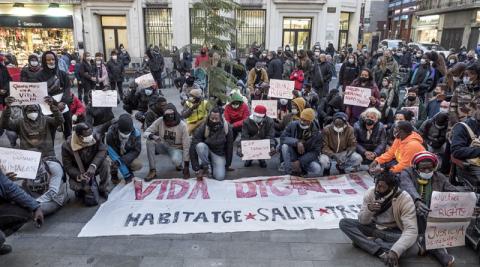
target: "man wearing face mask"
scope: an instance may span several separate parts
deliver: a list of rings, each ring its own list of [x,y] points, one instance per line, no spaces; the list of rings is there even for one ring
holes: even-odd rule
[[[440,160],[439,168],[440,166],[442,171],[446,171],[448,164],[445,164],[448,162],[448,158],[445,153],[447,142],[448,118],[448,113],[444,112],[440,112],[430,119],[425,121],[419,129],[420,134],[424,140],[427,150],[438,155]]]
[[[183,111],[182,112],[182,117],[186,120],[189,134],[191,134],[197,129],[207,116],[210,108],[210,105],[208,101],[203,99],[202,92],[200,89],[195,89],[190,92],[189,99],[185,102]]]
[[[242,132],[242,126],[244,122],[248,118],[250,114],[248,105],[243,102],[243,97],[237,93],[233,93],[231,97],[231,103],[227,104],[224,111],[224,115],[225,121],[231,125],[233,129],[233,138],[236,139],[237,135]]]
[[[134,128],[132,119],[129,114],[121,114],[117,122],[113,123],[108,130],[106,137],[107,152],[111,160],[110,171],[112,184],[117,184],[121,181],[118,177],[118,172],[119,170],[126,183],[131,182],[134,177],[134,172],[139,171],[142,167],[142,163],[138,158],[141,152],[141,133],[139,129]]]
[[[291,111],[284,116],[281,120],[275,123],[275,127],[276,131],[281,132],[283,132],[288,125],[293,121],[300,120],[300,116],[301,112],[305,109],[306,105],[306,102],[304,98],[300,97],[293,99],[291,103]]]
[[[159,90],[156,90],[152,87],[146,87],[148,88],[138,89],[137,90],[135,94],[135,98],[136,108],[139,111],[135,114],[135,118],[143,124],[145,121],[145,115],[148,110],[149,102],[152,96],[159,96],[158,91]]]
[[[89,97],[89,103],[87,107],[85,121],[89,125],[93,126],[94,133],[99,135],[100,140],[104,140],[104,137],[114,118],[115,117],[113,113],[112,107],[93,107],[91,99],[92,94],[90,90]]]
[[[257,64],[258,59],[253,52],[250,52],[247,59],[246,58],[245,65],[247,70],[249,73],[251,69],[255,68],[256,62]]]
[[[164,107],[164,115],[152,123],[144,133],[144,137],[147,138],[147,152],[150,171],[144,181],[150,181],[156,178],[157,174],[155,160],[155,154],[157,153],[168,156],[176,168],[177,172],[183,170],[183,177],[188,179],[190,175],[189,168],[190,157],[189,152],[191,141],[186,124],[182,119],[180,115],[177,111],[174,105],[169,103]]]
[[[197,55],[195,59],[194,67],[197,68],[201,67],[201,66],[207,62],[208,62],[209,58],[208,53],[208,48],[204,47],[200,49],[200,55]]]
[[[412,110],[412,112],[414,112],[415,116],[415,122],[414,127],[419,128],[423,122],[427,119],[427,116],[425,107],[423,103],[417,95],[418,91],[418,87],[413,87],[409,89],[408,88],[407,98],[400,104],[399,109],[405,109]],[[414,111],[412,109],[416,109],[416,112]]]
[[[312,86],[310,83],[306,83],[303,89],[303,94],[302,92],[303,97],[312,109],[317,110],[320,100],[319,101],[320,98],[316,92],[312,90]]]
[[[94,74],[93,58],[91,56],[89,52],[84,52],[81,63],[79,69],[80,82],[82,86],[78,86],[78,96],[82,101],[82,95],[83,97],[83,101],[85,105],[88,105],[89,93],[93,88],[94,88],[95,84],[93,80],[95,75]]]
[[[81,199],[86,206],[94,206],[98,205],[100,196],[108,197],[108,182],[109,166],[107,158],[107,146],[102,143],[98,135],[94,135],[92,127],[85,123],[80,123],[76,125],[73,133],[62,146],[62,161],[66,172],[69,178],[70,188],[74,191],[77,197]],[[96,175],[100,177],[100,183],[97,182]]]
[[[283,168],[285,173],[300,176],[306,175],[311,176],[320,176],[323,174],[323,170],[317,159],[321,153],[322,137],[315,121],[315,113],[313,109],[308,108],[303,110],[300,116],[300,120],[291,122],[282,134],[280,138],[281,150],[283,161],[284,159]]]
[[[399,179],[400,181],[400,188],[406,191],[412,198],[415,204],[418,224],[418,229],[420,237],[424,240],[425,231],[427,224],[427,219],[433,191],[442,192],[458,192],[457,188],[450,184],[447,177],[437,170],[439,167],[439,161],[436,155],[427,151],[416,153],[412,161],[412,167],[408,168],[401,172]],[[426,251],[437,259],[442,266],[453,266],[455,260],[453,256],[448,254],[447,249],[443,248]],[[423,253],[427,248],[422,247]]]
[[[211,176],[215,179],[220,181],[225,179],[226,171],[234,171],[229,167],[231,166],[233,151],[233,135],[231,126],[225,121],[222,118],[220,109],[214,108],[209,114],[205,122],[204,122],[197,128],[192,136],[192,140],[190,148],[190,157],[192,165],[192,169],[195,171],[197,179],[200,179]],[[209,170],[211,167],[211,173]]]
[[[356,152],[362,156],[363,160],[362,164],[370,164],[375,158],[375,157],[384,153],[386,146],[386,131],[384,125],[379,121],[381,117],[381,113],[377,109],[373,108],[369,108],[361,114],[361,119],[355,123],[354,128],[354,132],[357,143]]]
[[[129,63],[130,65],[131,60],[130,56],[128,52],[125,48],[123,44],[120,44],[118,49],[117,50],[119,51],[118,60],[123,63],[124,67],[128,67]]]
[[[418,133],[414,132],[414,128],[410,122],[404,121],[398,121],[394,127],[394,134],[395,140],[390,148],[384,153],[376,158],[370,165],[370,170],[377,171],[381,169],[379,166],[385,164],[385,167],[390,169],[391,172],[398,173],[411,166],[411,160],[416,153],[426,150],[423,146],[423,139]]]
[[[457,122],[461,122],[465,121],[468,117],[473,115],[478,110],[480,99],[480,78],[480,69],[475,65],[469,65],[464,72],[463,82],[458,85],[453,93],[450,104],[449,119],[449,128],[452,128]]]
[[[348,124],[348,118],[346,114],[342,112],[336,112],[333,118],[333,122],[324,129],[323,134],[323,143],[322,154],[320,157],[320,162],[324,170],[330,170],[330,175],[341,173],[346,173],[355,172],[360,166],[362,162],[362,156],[356,152],[357,144],[357,140],[356,140],[353,127]]]
[[[320,97],[323,97],[327,95],[329,91],[329,85],[333,75],[331,72],[331,68],[326,60],[326,55],[322,53],[318,55],[318,60],[319,61],[315,62],[311,77],[312,86]]]
[[[345,218],[340,220],[339,226],[341,231],[350,238],[355,246],[371,255],[376,256],[389,267],[399,267],[398,261],[400,257],[405,254],[410,255],[417,255],[421,250],[421,246],[417,241],[418,229],[414,203],[411,196],[406,192],[401,190],[398,186],[399,182],[395,175],[387,171],[375,175],[375,187],[369,189],[364,196],[362,207],[358,215],[358,219],[353,219]]]
[[[147,129],[154,121],[163,116],[164,111],[167,105],[167,101],[164,97],[156,96],[155,95],[150,98],[148,110],[145,115],[145,119],[143,127],[145,129]]]
[[[182,87],[180,93],[181,104],[183,105],[188,98],[188,95],[189,97],[191,91],[195,89],[201,89],[199,85],[196,83],[195,82],[195,77],[193,76],[189,73],[187,73],[185,77],[185,82]]]
[[[41,69],[41,67],[39,61],[38,56],[34,54],[33,54],[28,57],[28,64],[22,69],[20,77],[22,82],[37,82],[37,74]]]
[[[272,118],[266,116],[267,110],[265,106],[261,105],[257,105],[253,111],[253,114],[248,117],[243,123],[242,128],[241,140],[257,140],[270,139],[270,155],[274,155],[275,153],[276,142],[275,138],[274,123]],[[241,149],[241,143],[239,143],[237,150],[237,155],[242,158],[243,156]],[[264,168],[268,167],[265,160],[259,160],[260,167]],[[252,164],[252,160],[247,160],[244,164],[245,167],[250,167]]]
[[[268,65],[268,75],[269,79],[277,79],[281,80],[282,79],[283,71],[283,63],[282,61],[273,50],[268,53],[269,62]]]
[[[117,53],[114,49],[111,53],[111,57],[107,63],[107,68],[110,84],[110,89],[113,90],[117,90],[120,98],[123,102],[123,91],[124,69],[124,64],[118,58]]]
[[[423,56],[423,51],[421,50],[417,50],[415,53],[415,55],[413,59],[413,65],[418,64],[420,64],[420,62]]]
[[[250,92],[250,96],[254,95],[256,86],[261,83],[267,83],[269,82],[269,78],[266,70],[262,67],[262,63],[261,62],[257,62],[255,66],[255,68],[251,69],[248,75],[247,81],[247,85]]]
[[[155,81],[157,85],[157,88],[162,88],[163,85],[162,80],[162,75],[161,75],[164,69],[165,65],[164,58],[160,52],[160,47],[156,46],[152,48],[152,45],[150,45],[146,52],[147,55],[149,59],[148,64],[150,70]]]
[[[347,85],[348,87],[358,76],[360,72],[360,68],[358,67],[356,63],[356,59],[355,55],[348,55],[348,56],[346,60],[342,65],[339,72],[339,86],[342,86],[343,91]]]
[[[433,117],[440,112],[440,107],[442,102],[445,101],[446,97],[445,90],[447,85],[443,84],[438,84],[434,90],[433,93],[434,98],[429,101],[426,107],[427,117],[429,119]],[[447,111],[445,112],[448,112],[448,108]]]

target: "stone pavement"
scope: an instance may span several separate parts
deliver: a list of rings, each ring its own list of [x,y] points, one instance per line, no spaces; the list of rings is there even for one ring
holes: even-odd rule
[[[0,267],[19,267],[36,266],[40,267],[67,266],[79,267],[84,266],[157,266],[161,267],[174,266],[268,266],[282,267],[295,266],[303,267],[320,266],[331,267],[352,266],[384,266],[379,260],[353,247],[351,243],[340,230],[274,231],[176,235],[170,234],[146,236],[127,236],[84,238],[75,237],[87,221],[95,214],[97,207],[87,208],[78,203],[70,193],[71,200],[61,211],[47,218],[42,228],[36,229],[30,222],[6,241],[13,246],[13,253],[0,257]],[[278,156],[271,160],[267,169],[261,169],[255,164],[250,168],[244,168],[240,159],[235,155],[233,166],[236,170],[228,174],[231,179],[242,177],[279,174],[277,170]],[[462,247],[449,250],[457,259],[457,266],[479,266],[478,255],[469,248]],[[175,171],[174,167],[168,163],[168,159],[158,157],[157,168],[163,177],[178,177],[182,174]],[[440,266],[428,256],[424,258],[406,258],[401,260],[401,266]],[[178,92],[174,89],[167,89],[163,91],[169,100],[178,104]],[[144,146],[141,158],[146,165],[136,176],[142,177],[148,173],[148,163]],[[58,133],[56,150],[59,157],[62,139]],[[5,136],[0,141],[0,146],[9,146]],[[115,112],[117,116],[123,112],[118,108]]]

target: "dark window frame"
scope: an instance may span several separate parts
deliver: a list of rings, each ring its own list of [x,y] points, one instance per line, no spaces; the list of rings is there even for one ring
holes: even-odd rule
[[[170,51],[173,45],[173,29],[172,12],[172,8],[164,7],[147,7],[143,8],[144,28],[144,40],[147,47],[151,44],[161,46],[161,50],[165,50]],[[167,17],[167,21],[160,20],[162,12],[166,12]],[[154,25],[148,25],[150,24],[156,24]]]

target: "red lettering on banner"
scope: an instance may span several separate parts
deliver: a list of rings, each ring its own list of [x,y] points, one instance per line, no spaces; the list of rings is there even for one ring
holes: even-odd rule
[[[267,186],[269,186],[272,193],[277,196],[287,196],[291,194],[293,190],[288,184],[283,191],[279,190],[274,184],[275,181],[280,181],[284,179],[276,177],[274,178],[269,178],[267,181]]]
[[[167,187],[169,182],[169,180],[164,180],[166,181],[162,181],[159,193],[157,197],[158,200],[162,200],[164,197],[165,192],[167,191]]]
[[[268,197],[268,195],[266,187],[263,181],[256,181],[256,183],[258,187],[260,192],[260,196],[263,197]]]
[[[239,198],[251,198],[256,197],[257,193],[256,190],[256,186],[254,182],[241,182],[239,183],[235,183],[236,191],[236,197]],[[244,189],[244,185],[246,185],[248,189],[248,191],[246,192],[242,189]]]
[[[138,181],[136,180],[134,181],[135,195],[135,199],[138,200],[142,200],[153,192],[153,191],[157,186],[157,185],[161,183],[159,180],[155,181],[148,185],[144,192],[143,190],[142,192],[142,181]]]
[[[201,191],[202,195],[202,199],[210,199],[210,196],[209,196],[207,184],[202,180],[203,181],[197,181],[188,198],[191,199],[195,199],[200,191]]]
[[[320,184],[318,180],[314,179],[305,179],[298,177],[291,176],[291,183],[293,187],[293,189],[297,189],[299,195],[306,195],[307,191],[311,191],[320,192],[326,193],[326,191]]]
[[[185,196],[188,191],[189,187],[189,183],[185,181],[177,180],[171,180],[170,185],[169,192],[167,196],[167,199],[179,199]],[[180,187],[180,191],[178,192],[174,192],[177,190],[175,190],[178,185]]]
[[[350,179],[354,181],[357,184],[363,188],[367,190],[370,188],[367,185],[359,175],[354,173],[351,173],[350,175]]]

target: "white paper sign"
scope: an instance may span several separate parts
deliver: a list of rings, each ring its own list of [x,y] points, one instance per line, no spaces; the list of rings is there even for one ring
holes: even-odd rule
[[[12,105],[17,105],[21,106],[39,104],[44,103],[44,97],[48,96],[47,83],[45,82],[36,83],[20,82],[10,82],[10,96],[14,98],[15,100]]]
[[[344,104],[346,105],[350,105],[364,107],[368,107],[370,103],[370,98],[372,94],[371,89],[367,88],[348,86],[347,86],[344,93]]]
[[[418,120],[419,114],[419,107],[413,106],[415,107],[402,107],[402,110],[410,110],[414,115],[414,119],[417,120]]]
[[[427,250],[442,248],[461,246],[465,246],[465,234],[470,221],[464,222],[427,222],[427,226],[425,234],[425,242]]]
[[[242,154],[243,154],[242,160],[248,160],[267,159],[271,159],[270,152],[270,140],[268,139],[265,139],[261,140],[245,140],[241,141]]]
[[[93,90],[92,93],[92,107],[117,107],[117,91],[115,90],[108,90],[102,91],[104,90]]]
[[[431,200],[429,217],[436,218],[450,218],[454,219],[463,218],[468,218],[472,216],[474,211],[475,205],[477,200],[474,192],[443,192],[433,191],[432,193]]]
[[[345,190],[332,188],[336,179],[331,179],[332,190],[326,189],[321,185],[328,177],[314,178],[308,179],[292,176],[254,177],[220,181],[205,178],[202,182],[195,179],[160,179],[147,183],[142,180],[137,180],[126,185],[119,185],[109,194],[109,198],[97,211],[95,215],[84,227],[78,237],[121,235],[147,235],[173,233],[177,234],[277,230],[336,229],[341,218],[357,218],[366,191],[373,186],[373,179],[366,173],[354,173],[345,175],[353,189]]]
[[[294,86],[295,82],[293,81],[283,80],[271,79],[269,85],[269,91],[268,96],[270,97],[288,99],[293,99],[293,96],[292,91],[294,90]]]
[[[12,172],[17,174],[17,178],[30,179],[35,179],[40,161],[41,157],[41,153],[39,152],[26,150],[14,149],[0,147],[0,168],[4,174]]]
[[[262,105],[266,107],[267,111],[267,116],[271,118],[276,119],[277,117],[278,108],[277,105],[278,104],[277,100],[252,100],[251,106],[252,104],[251,112],[253,113],[254,110],[257,105]]]
[[[49,105],[47,103],[43,102],[39,104],[43,115],[49,116],[53,114],[51,110]],[[53,99],[58,102],[62,102],[61,101],[63,94],[60,94],[52,96]],[[63,111],[60,112],[65,113],[68,111],[69,111],[68,105],[65,105],[65,107]]]
[[[156,83],[151,73],[147,73],[149,74],[146,74],[136,78],[135,81],[138,87],[138,89],[142,89],[150,87],[156,84]]]

